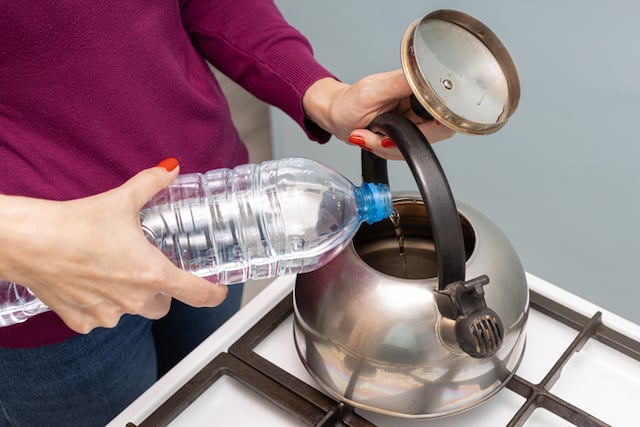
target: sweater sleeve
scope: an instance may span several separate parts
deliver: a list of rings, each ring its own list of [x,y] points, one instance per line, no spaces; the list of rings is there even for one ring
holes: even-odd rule
[[[331,135],[305,117],[302,105],[302,98],[308,87],[323,77],[335,77],[315,60],[310,43],[300,32],[288,24],[272,0],[182,0],[180,4],[183,24],[192,42],[207,61],[258,98],[281,109],[301,126],[309,138],[322,143],[328,141]]]

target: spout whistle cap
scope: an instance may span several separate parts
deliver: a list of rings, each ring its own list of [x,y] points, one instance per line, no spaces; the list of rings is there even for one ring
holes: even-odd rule
[[[483,275],[465,282],[461,281],[448,284],[444,290],[435,292],[437,305],[442,316],[455,321],[454,329],[456,342],[459,348],[473,358],[488,358],[497,352],[502,344],[504,336],[504,330],[501,320],[495,311],[488,307],[485,300],[483,287],[490,283],[487,275]]]
[[[496,313],[487,307],[477,311],[465,316],[461,316],[456,320],[455,329],[456,338],[459,346],[466,353],[475,358],[484,358],[489,357],[496,353],[502,344],[504,333],[502,323]]]

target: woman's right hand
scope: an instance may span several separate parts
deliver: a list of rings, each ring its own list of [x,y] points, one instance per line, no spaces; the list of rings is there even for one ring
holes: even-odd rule
[[[351,85],[329,78],[320,79],[309,87],[303,98],[303,104],[307,117],[319,126],[339,139],[372,152],[378,156],[390,160],[403,158],[402,154],[391,139],[383,135],[377,134],[367,129],[370,123],[378,116],[383,113],[394,111],[412,121],[431,143],[450,138],[456,133],[434,120],[425,120],[417,115],[410,107],[411,88],[402,70],[398,69],[393,71],[373,74],[366,76]]]
[[[27,287],[63,319],[70,328],[79,333],[87,333],[96,327],[114,327],[124,313],[137,314],[154,320],[168,313],[172,297],[195,307],[216,306],[226,298],[227,286],[215,284],[179,269],[145,238],[139,223],[139,211],[152,196],[165,187],[177,176],[179,167],[170,171],[163,167],[154,167],[141,172],[119,187],[91,197],[61,202],[14,196],[0,195],[0,277]]]

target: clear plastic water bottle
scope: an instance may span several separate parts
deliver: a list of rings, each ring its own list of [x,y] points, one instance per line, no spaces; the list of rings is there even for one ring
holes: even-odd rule
[[[386,185],[366,183],[358,187],[336,171],[318,162],[304,158],[289,158],[239,166],[233,169],[216,169],[203,174],[182,174],[165,189],[158,193],[140,212],[141,227],[148,239],[179,267],[201,277],[210,277],[221,283],[230,284],[280,275],[308,272],[321,267],[338,254],[350,240],[362,222],[373,223],[389,217],[393,211],[391,193]],[[47,309],[37,298],[28,308],[24,303],[34,294],[12,283],[0,281],[0,298],[21,294],[23,299],[14,298],[15,303],[0,299],[0,326],[15,323],[41,311],[37,304]],[[6,285],[22,290],[5,292]]]
[[[20,323],[31,317],[49,310],[47,306],[32,293],[29,289],[8,281],[0,280],[0,327]]]

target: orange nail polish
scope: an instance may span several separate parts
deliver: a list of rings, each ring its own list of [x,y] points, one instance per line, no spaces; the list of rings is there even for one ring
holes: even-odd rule
[[[348,140],[348,142],[354,145],[356,145],[360,147],[365,147],[366,144],[364,138],[358,135],[351,135]]]
[[[171,157],[164,160],[159,163],[158,163],[157,167],[161,167],[165,169],[166,171],[170,172],[174,170],[179,164],[178,160],[174,158]]]
[[[388,138],[384,138],[381,142],[381,146],[385,148],[395,147],[396,145],[394,141],[392,139]]]

